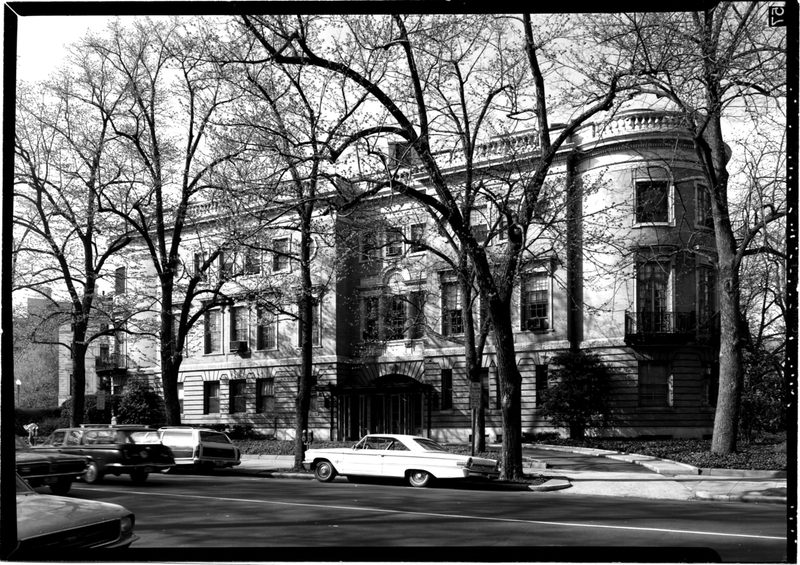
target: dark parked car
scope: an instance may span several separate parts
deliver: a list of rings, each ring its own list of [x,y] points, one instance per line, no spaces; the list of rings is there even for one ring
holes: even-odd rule
[[[86,483],[97,483],[107,474],[119,475],[128,474],[135,483],[143,483],[150,473],[168,469],[175,465],[170,449],[161,443],[157,429],[139,425],[112,425],[86,425],[76,428],[65,428],[57,429],[42,443],[32,447],[32,451],[57,452],[87,456],[90,460],[83,478]]]
[[[84,456],[45,452],[36,452],[32,450],[27,442],[22,437],[16,436],[16,472],[33,487],[47,485],[54,494],[63,495],[68,493],[74,480],[83,475],[90,460]]]
[[[95,501],[41,494],[37,493],[17,475],[16,480],[16,505],[18,546],[12,558],[27,559],[38,557],[69,559],[72,552],[91,549],[118,549],[127,547],[138,537],[133,534],[135,518],[131,512],[120,505]]]

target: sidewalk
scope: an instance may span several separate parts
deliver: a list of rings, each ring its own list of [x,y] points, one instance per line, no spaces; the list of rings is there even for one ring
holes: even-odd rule
[[[701,469],[680,463],[642,455],[622,454],[612,451],[536,444],[523,446],[524,460],[523,467],[526,474],[538,475],[551,478],[542,485],[530,486],[526,490],[543,491],[559,491],[567,495],[590,495],[649,498],[671,500],[711,500],[787,504],[787,481],[785,472]],[[290,472],[294,460],[293,456],[270,455],[258,456],[244,455],[240,466],[232,469],[234,473],[281,478],[313,478],[310,473]]]

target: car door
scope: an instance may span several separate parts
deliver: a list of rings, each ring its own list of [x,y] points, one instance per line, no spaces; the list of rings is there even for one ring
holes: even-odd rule
[[[386,453],[385,448],[388,443],[385,437],[373,436],[367,436],[355,445],[351,452],[344,455],[342,460],[342,464],[337,468],[341,474],[346,474],[370,476],[382,476],[383,457]]]
[[[394,439],[385,447],[382,458],[382,475],[392,477],[405,477],[405,471],[409,468],[409,458],[411,455],[409,448],[402,443],[399,439]]]

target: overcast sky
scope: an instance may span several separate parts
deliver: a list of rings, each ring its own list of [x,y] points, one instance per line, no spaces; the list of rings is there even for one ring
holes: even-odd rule
[[[78,40],[91,28],[102,29],[110,18],[106,16],[28,16],[18,18],[17,73],[17,80],[35,81],[44,79],[62,64],[68,45]]]

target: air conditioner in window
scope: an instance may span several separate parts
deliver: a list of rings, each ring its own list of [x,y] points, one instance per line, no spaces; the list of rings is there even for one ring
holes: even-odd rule
[[[529,328],[533,330],[541,330],[548,329],[548,320],[545,318],[533,318],[529,320]]]
[[[248,341],[230,341],[230,351],[238,353],[244,353],[248,351]]]

